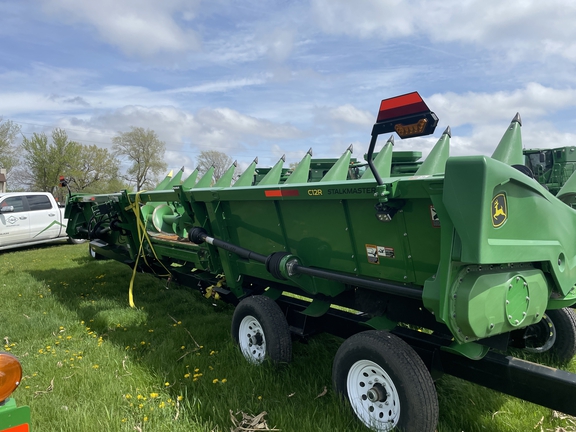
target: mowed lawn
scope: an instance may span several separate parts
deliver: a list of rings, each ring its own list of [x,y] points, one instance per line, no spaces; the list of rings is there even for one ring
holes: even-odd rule
[[[18,403],[30,405],[34,431],[229,431],[241,426],[258,430],[307,431],[365,431],[347,406],[331,390],[331,362],[342,340],[328,335],[320,335],[306,342],[295,342],[293,363],[287,367],[254,366],[247,363],[231,341],[230,327],[233,308],[219,301],[204,298],[199,292],[172,284],[148,274],[137,274],[134,284],[135,309],[128,306],[128,289],[132,273],[129,267],[113,261],[93,261],[87,255],[87,245],[70,245],[64,243],[0,253],[0,322],[3,347],[20,358],[24,369],[22,384],[14,395]],[[445,375],[437,384],[441,410],[438,431],[576,431],[576,419]],[[574,359],[566,368],[576,373],[576,363]]]

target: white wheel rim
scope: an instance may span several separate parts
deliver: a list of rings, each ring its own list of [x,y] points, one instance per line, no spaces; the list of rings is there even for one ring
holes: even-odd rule
[[[379,432],[391,431],[398,423],[400,416],[400,402],[398,392],[392,380],[385,370],[377,364],[368,360],[360,360],[353,364],[348,373],[347,380],[347,388],[349,400],[356,415],[367,427]]]
[[[248,315],[243,318],[240,324],[238,338],[241,350],[245,358],[250,362],[254,364],[260,364],[264,361],[266,353],[266,342],[263,329],[259,321],[254,316]]]

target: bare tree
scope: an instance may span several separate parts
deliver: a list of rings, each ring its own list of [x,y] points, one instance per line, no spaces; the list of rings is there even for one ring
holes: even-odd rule
[[[9,120],[4,120],[0,116],[0,168],[5,168],[8,179],[10,176],[10,172],[18,163],[17,147],[15,143],[18,134],[20,130],[20,126]]]
[[[213,165],[214,168],[213,181],[216,182],[223,176],[233,163],[233,159],[228,156],[224,153],[217,151],[212,150],[210,151],[202,151],[198,159],[198,166],[199,174],[202,175],[206,173]]]
[[[128,167],[126,180],[134,183],[138,192],[145,187],[152,187],[154,181],[158,175],[166,171],[167,165],[163,160],[165,149],[165,143],[159,140],[155,132],[152,130],[139,127],[131,127],[131,131],[122,133],[113,138],[114,150],[116,155],[126,157],[131,165]]]

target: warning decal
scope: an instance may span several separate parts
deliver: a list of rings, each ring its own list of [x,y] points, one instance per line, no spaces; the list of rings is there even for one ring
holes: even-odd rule
[[[434,207],[434,206],[431,205],[430,208],[430,215],[433,227],[440,227],[440,221],[438,217],[437,213]]]
[[[381,246],[378,246],[378,255],[381,257],[389,258],[393,258],[395,257],[395,253],[393,248]]]
[[[366,244],[366,251],[369,264],[370,263],[374,264],[378,264],[379,262],[378,246],[374,245]]]

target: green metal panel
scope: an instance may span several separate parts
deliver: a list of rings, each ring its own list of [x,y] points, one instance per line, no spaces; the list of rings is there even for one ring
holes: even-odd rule
[[[264,177],[259,183],[259,185],[273,185],[279,183],[282,172],[283,163],[285,162],[285,156],[283,155],[280,159],[268,173]]]
[[[287,179],[285,184],[304,183],[308,181],[309,174],[312,155],[312,149],[309,150],[304,157],[300,162],[295,169]]]
[[[512,121],[493,154],[492,158],[510,165],[516,165],[514,164],[522,165],[524,161],[522,150],[521,127],[521,122],[519,114],[517,114]]]
[[[449,156],[450,140],[451,133],[449,128],[447,128],[435,145],[428,156],[419,168],[415,174],[417,176],[443,174],[445,169],[446,162]]]
[[[235,171],[237,167],[237,162],[235,161],[228,169],[220,179],[215,183],[214,187],[230,187]]]
[[[381,177],[390,177],[391,173],[392,165],[393,153],[394,139],[392,135],[386,143],[382,150],[378,153],[374,159],[374,165],[377,171]],[[364,173],[361,178],[363,180],[367,180],[374,179],[374,175],[370,169],[366,169]]]
[[[17,407],[16,403],[14,398],[8,398],[0,407],[0,430],[10,429],[10,432],[27,432],[32,431],[30,417],[30,408],[27,406],[23,406]]]
[[[324,176],[320,181],[322,182],[339,181],[343,181],[347,178],[351,155],[352,153],[352,144],[343,154],[334,165]]]
[[[233,186],[234,187],[243,187],[250,186],[252,183],[254,178],[254,174],[256,165],[258,162],[258,158],[255,158],[255,159],[245,171],[240,176],[236,181]]]
[[[189,189],[193,187],[196,181],[199,171],[197,167],[187,178],[182,184],[183,189]]]
[[[171,189],[175,186],[180,184],[184,168],[183,166],[177,173],[168,183],[163,189]]]
[[[215,170],[214,166],[211,166],[207,171],[198,181],[193,187],[195,189],[211,187],[213,179],[213,175]]]

